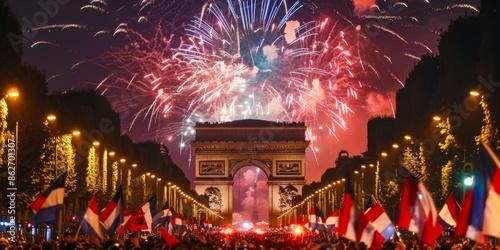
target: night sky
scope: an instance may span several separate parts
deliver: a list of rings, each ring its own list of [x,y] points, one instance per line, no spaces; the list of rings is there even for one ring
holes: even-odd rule
[[[205,2],[194,0],[158,1],[141,9],[140,1],[92,1],[66,0],[50,0],[45,7],[32,0],[6,0],[19,18],[25,32],[24,61],[45,72],[50,92],[81,88],[97,88],[109,76],[130,75],[130,68],[116,66],[116,60],[123,65],[142,60],[129,53],[130,58],[114,58],[116,51],[132,51],[141,38],[151,41],[163,37],[151,44],[150,49],[161,55],[163,42],[171,35],[182,36],[184,29],[194,15],[199,15]],[[355,98],[351,97],[348,103],[353,112],[343,115],[347,129],[336,128],[334,137],[325,131],[317,133],[317,153],[307,150],[307,163],[306,178],[308,183],[318,181],[326,168],[332,167],[339,151],[345,149],[353,156],[366,151],[366,124],[369,117],[380,115],[393,115],[395,92],[401,85],[418,58],[430,49],[433,54],[437,53],[438,33],[446,28],[450,21],[460,15],[474,12],[469,6],[478,7],[480,0],[431,0],[427,2],[423,0],[400,1],[405,4],[388,9],[386,2],[378,3],[379,11],[373,8],[374,1],[359,0],[354,4],[347,0],[330,0],[304,1],[304,10],[309,14],[302,19],[313,19],[319,14],[327,16],[341,25],[359,27],[371,43],[366,52],[360,53],[362,60],[372,63],[380,75],[377,80],[372,76],[357,76],[366,84]],[[194,169],[189,148],[179,148],[179,138],[169,139],[162,130],[171,120],[180,119],[178,115],[159,116],[154,120],[140,118],[130,127],[136,107],[129,110],[120,109],[122,118],[122,131],[130,135],[135,142],[151,139],[166,144],[175,163],[184,170],[188,178],[193,179]],[[136,92],[122,86],[106,90],[99,88],[113,103],[123,105],[124,95],[128,98]],[[235,193],[241,191],[242,208],[253,205],[253,183],[246,181],[235,184]],[[247,168],[237,173],[236,179],[246,180],[247,176],[255,175],[255,168]],[[132,71],[146,72],[155,66],[145,63]],[[391,19],[372,19],[368,17],[376,14],[395,17]],[[127,24],[128,33],[120,32],[119,24]],[[380,27],[376,33],[371,33],[367,27]],[[140,21],[141,14],[148,20]],[[243,212],[234,216],[247,216]],[[106,30],[110,33],[97,33]],[[258,178],[265,184],[265,179]],[[235,206],[235,213],[240,209]],[[292,1],[287,2],[291,7]]]

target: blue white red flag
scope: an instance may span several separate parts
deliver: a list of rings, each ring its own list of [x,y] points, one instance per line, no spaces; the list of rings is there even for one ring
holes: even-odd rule
[[[330,214],[330,216],[326,219],[326,223],[327,231],[330,232],[331,232],[337,227],[339,215],[339,211],[338,209],[336,210]]]
[[[313,231],[316,230],[317,224],[317,220],[316,209],[313,207],[312,207],[309,214],[308,221],[308,226],[309,230]]]
[[[370,221],[373,226],[383,237],[385,242],[391,239],[394,234],[396,230],[392,222],[387,214],[381,205],[376,201],[374,197],[372,197],[371,207],[368,208],[365,212],[365,217]]]
[[[82,232],[88,235],[93,235],[98,237],[101,241],[103,240],[103,236],[99,219],[99,213],[97,203],[95,196],[96,195],[93,195],[82,221],[81,228]]]
[[[442,231],[441,225],[439,224],[438,213],[431,196],[423,184],[418,180],[416,176],[407,169],[404,166],[400,172],[404,177],[405,175],[400,203],[397,223],[397,227],[417,233],[418,237],[423,244],[434,245],[436,240],[440,235]]]
[[[50,187],[37,198],[30,206],[33,213],[32,224],[38,224],[44,222],[53,222],[57,221],[58,216],[58,212],[63,209],[64,203],[65,188],[64,187],[67,174],[63,173],[52,183]]]
[[[118,227],[123,223],[124,217],[125,203],[123,194],[121,185],[117,190],[111,201],[104,209],[100,214],[99,218],[104,227],[107,231],[110,236],[114,235],[116,231],[120,228]]]
[[[152,228],[156,228],[157,225],[166,223],[171,217],[173,215],[172,211],[172,207],[171,207],[167,209],[164,209],[156,214],[153,218],[152,221]]]
[[[464,213],[460,215],[459,224],[456,231],[466,230],[465,236],[473,240],[480,242],[485,242],[485,235],[489,236],[500,237],[500,227],[497,225],[500,220],[500,161],[490,147],[486,144],[481,142],[479,150],[479,156],[473,171],[473,186],[470,192],[465,197],[462,209]],[[456,232],[459,234],[462,232]]]
[[[166,228],[170,234],[173,230],[174,222],[174,215],[176,212],[173,207],[170,207],[168,213],[167,211],[168,216],[167,216],[165,221],[164,224],[164,228]]]
[[[340,211],[340,215],[338,221],[338,232],[340,236],[343,236],[357,243],[359,239],[357,234],[357,230],[359,223],[359,209],[355,203],[353,190],[349,178],[346,178],[344,197]]]
[[[326,223],[325,225],[326,220],[324,215],[322,211],[318,208],[316,204],[314,204],[314,207],[316,215],[317,220],[316,223],[316,230],[319,231],[327,232]]]
[[[152,223],[153,222],[152,213],[155,213],[156,209],[156,195],[153,195],[147,203],[146,203],[140,208],[133,213],[127,223],[127,227],[133,232],[146,231],[153,232]]]
[[[200,222],[200,227],[206,230],[208,230],[208,220],[206,218],[202,218]]]
[[[208,222],[208,230],[212,230],[213,228],[213,222],[214,221],[210,220]]]
[[[183,231],[187,230],[186,223],[186,221],[183,215],[179,213],[175,213],[173,216],[173,221],[171,222],[174,226],[174,229]]]
[[[442,227],[447,228],[455,228],[457,224],[458,218],[458,214],[460,209],[454,197],[453,193],[451,193],[445,204],[443,206],[439,213],[439,220]]]
[[[384,238],[374,227],[370,221],[365,216],[361,210],[357,206],[355,202],[352,186],[348,177],[346,177],[344,199],[340,210],[340,214],[338,222],[338,231],[339,235],[356,242],[362,242],[370,249],[381,249],[382,243]]]

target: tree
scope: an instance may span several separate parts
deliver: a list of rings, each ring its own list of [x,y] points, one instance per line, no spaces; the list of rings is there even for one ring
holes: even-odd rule
[[[499,140],[500,140],[498,128],[495,123],[495,119],[491,114],[488,103],[482,96],[480,102],[483,113],[483,125],[481,126],[481,130],[480,134],[475,137],[475,141],[479,150],[479,146],[481,141],[485,143],[495,150],[500,150],[500,145]]]

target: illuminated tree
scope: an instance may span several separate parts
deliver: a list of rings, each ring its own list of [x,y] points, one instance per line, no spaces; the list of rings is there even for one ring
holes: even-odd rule
[[[458,156],[455,155],[452,159],[448,160],[448,161],[445,166],[442,167],[441,172],[441,186],[442,190],[441,191],[441,196],[444,197],[448,196],[450,192],[450,188],[452,187],[451,179],[452,181],[453,166],[455,166],[458,164],[459,160]]]
[[[459,148],[456,138],[453,133],[449,117],[441,121],[437,124],[437,128],[439,128],[442,135],[446,135],[444,140],[439,142],[438,145],[442,152],[446,153],[446,154],[450,152]]]
[[[389,172],[385,172],[383,179],[380,183],[380,190],[379,194],[377,198],[381,204],[385,204],[384,208],[389,214],[396,210],[397,208],[398,201],[400,197],[400,185],[397,176],[393,173]]]
[[[487,144],[492,148],[498,150],[500,149],[499,136],[499,132],[497,127],[491,114],[488,103],[484,99],[482,96],[480,103],[482,108],[483,114],[483,124],[481,128],[481,131],[479,135],[475,137],[476,145],[479,147],[480,142],[482,141]]]
[[[54,137],[52,140],[55,140],[57,152],[57,164],[58,174],[62,174],[63,172],[67,172],[66,182],[65,180],[66,187],[65,189],[66,197],[72,197],[76,190],[76,186],[77,178],[76,180],[75,160],[76,150],[72,144],[72,140],[73,136],[70,134],[66,134]]]
[[[110,193],[114,194],[115,193],[117,189],[118,177],[118,162],[116,161],[115,160],[112,164],[112,176],[111,180],[112,188],[112,192]]]
[[[127,200],[130,200],[131,199],[131,195],[132,191],[130,184],[131,186],[131,169],[128,169],[126,179],[126,190]]]
[[[414,175],[428,187],[427,183],[429,178],[429,174],[427,169],[425,156],[424,151],[422,145],[418,145],[417,150],[414,150],[409,147],[405,149],[403,155],[402,164],[411,170]]]
[[[143,206],[146,195],[146,177],[145,175],[141,175],[131,180],[131,190],[130,194],[131,198],[128,202],[129,203],[131,207],[138,207]]]
[[[445,164],[441,169],[441,194],[442,198],[446,198],[449,194],[452,187],[452,180],[453,166],[457,166],[459,163],[459,159],[457,155],[461,150],[453,131],[449,116],[438,123],[436,127],[440,129],[440,133],[445,136],[444,140],[438,143],[439,148],[445,155],[448,160]]]
[[[5,147],[5,143],[7,140],[6,134],[7,122],[7,118],[8,108],[4,98],[1,98],[0,101],[0,156],[3,156],[4,151]],[[0,166],[4,166],[3,161],[3,157],[0,157]]]
[[[89,150],[88,159],[88,164],[86,170],[86,191],[90,193],[94,193],[98,191],[99,169],[99,159],[96,153],[96,149],[93,145]]]

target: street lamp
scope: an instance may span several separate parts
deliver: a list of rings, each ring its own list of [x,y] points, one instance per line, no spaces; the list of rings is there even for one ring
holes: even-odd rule
[[[17,97],[19,96],[19,92],[17,88],[15,87],[10,88],[7,92],[7,96],[5,97]]]
[[[56,116],[52,114],[50,114],[47,116],[47,120],[51,122],[52,122],[56,120]]]
[[[472,90],[469,92],[471,96],[479,96],[480,95],[479,91],[475,90]]]

